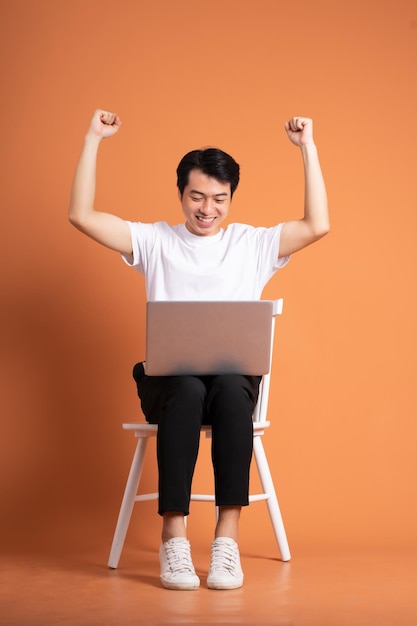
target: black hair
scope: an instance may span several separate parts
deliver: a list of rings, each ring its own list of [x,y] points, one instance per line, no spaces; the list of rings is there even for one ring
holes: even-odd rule
[[[231,193],[231,198],[239,183],[240,168],[238,163],[227,153],[217,148],[204,148],[206,149],[194,150],[187,153],[181,160],[177,168],[177,186],[182,197],[185,188],[189,180],[189,174],[191,170],[196,169],[200,170],[206,175],[224,183],[230,183]]]

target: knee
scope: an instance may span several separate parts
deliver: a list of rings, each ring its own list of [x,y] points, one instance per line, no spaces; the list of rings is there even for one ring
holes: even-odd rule
[[[208,400],[209,412],[212,414],[220,411],[222,414],[226,412],[231,415],[235,414],[238,415],[246,414],[251,417],[256,403],[258,393],[256,386],[252,385],[250,380],[246,377],[242,375],[217,376],[213,383]]]
[[[174,377],[171,377],[167,385],[166,394],[166,398],[171,402],[184,404],[195,407],[203,406],[206,394],[206,389],[204,383],[199,378],[192,376],[178,376]]]
[[[237,400],[240,398],[247,398],[253,396],[253,391],[246,376],[235,374],[227,375],[217,376],[212,384],[213,397],[219,396],[217,397],[228,398]]]

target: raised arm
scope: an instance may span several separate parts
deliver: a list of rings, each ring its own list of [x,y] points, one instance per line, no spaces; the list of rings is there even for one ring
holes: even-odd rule
[[[303,160],[305,184],[304,209],[304,215],[301,219],[288,221],[284,225],[281,234],[279,256],[287,256],[313,243],[328,233],[330,229],[326,189],[313,136],[313,123],[311,119],[302,117],[295,117],[284,124],[288,136],[292,143],[300,148]]]
[[[113,136],[120,129],[121,121],[116,114],[101,110],[97,110],[94,114],[84,140],[83,146],[75,172],[73,182],[68,216],[71,223],[78,229],[98,242],[110,248],[125,254],[132,254],[132,249],[130,231],[128,226],[124,220],[112,214],[96,211],[94,206],[96,182],[96,166],[98,149],[102,139]]]

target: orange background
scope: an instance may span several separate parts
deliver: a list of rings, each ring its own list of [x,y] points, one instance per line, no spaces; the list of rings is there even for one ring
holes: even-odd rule
[[[284,314],[278,325],[270,406],[273,426],[265,441],[293,554],[307,546],[410,546],[416,543],[417,512],[416,337],[416,196],[415,192],[417,7],[414,0],[359,1],[189,0],[143,2],[138,0],[2,0],[0,20],[2,59],[1,188],[1,342],[0,535],[4,550],[83,549],[90,545],[101,546],[106,559],[133,450],[133,438],[121,430],[121,423],[141,418],[130,367],[144,356],[144,286],[142,278],[124,266],[118,256],[87,239],[69,225],[66,215],[72,175],[90,117],[97,106],[116,110],[124,121],[119,135],[101,146],[98,171],[97,207],[130,219],[182,221],[175,185],[175,167],[185,151],[210,144],[230,152],[241,164],[242,180],[232,205],[231,219],[265,226],[301,215],[303,198],[301,157],[285,136],[282,123],[292,115],[312,116],[330,200],[333,231],[323,241],[300,253],[268,284],[264,298],[284,297]],[[256,503],[244,512],[241,534],[247,546],[275,548],[265,505]],[[156,547],[160,537],[155,503],[146,503],[134,516],[128,540]],[[213,519],[205,504],[195,503],[189,523],[191,538],[209,545]],[[203,445],[195,485],[211,483],[209,455]],[[156,469],[150,458],[143,480],[151,485]]]

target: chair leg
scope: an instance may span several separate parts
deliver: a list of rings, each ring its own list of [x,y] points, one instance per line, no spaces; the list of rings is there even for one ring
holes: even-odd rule
[[[145,454],[148,442],[148,437],[139,438],[133,458],[125,489],[111,548],[108,562],[108,566],[113,569],[117,568],[125,540],[136,496],[144,462]]]
[[[263,490],[269,496],[267,500],[268,509],[274,531],[280,552],[282,561],[287,561],[291,559],[291,556],[284,526],[274,486],[266,455],[264,449],[260,436],[254,436],[254,454],[258,469]]]

